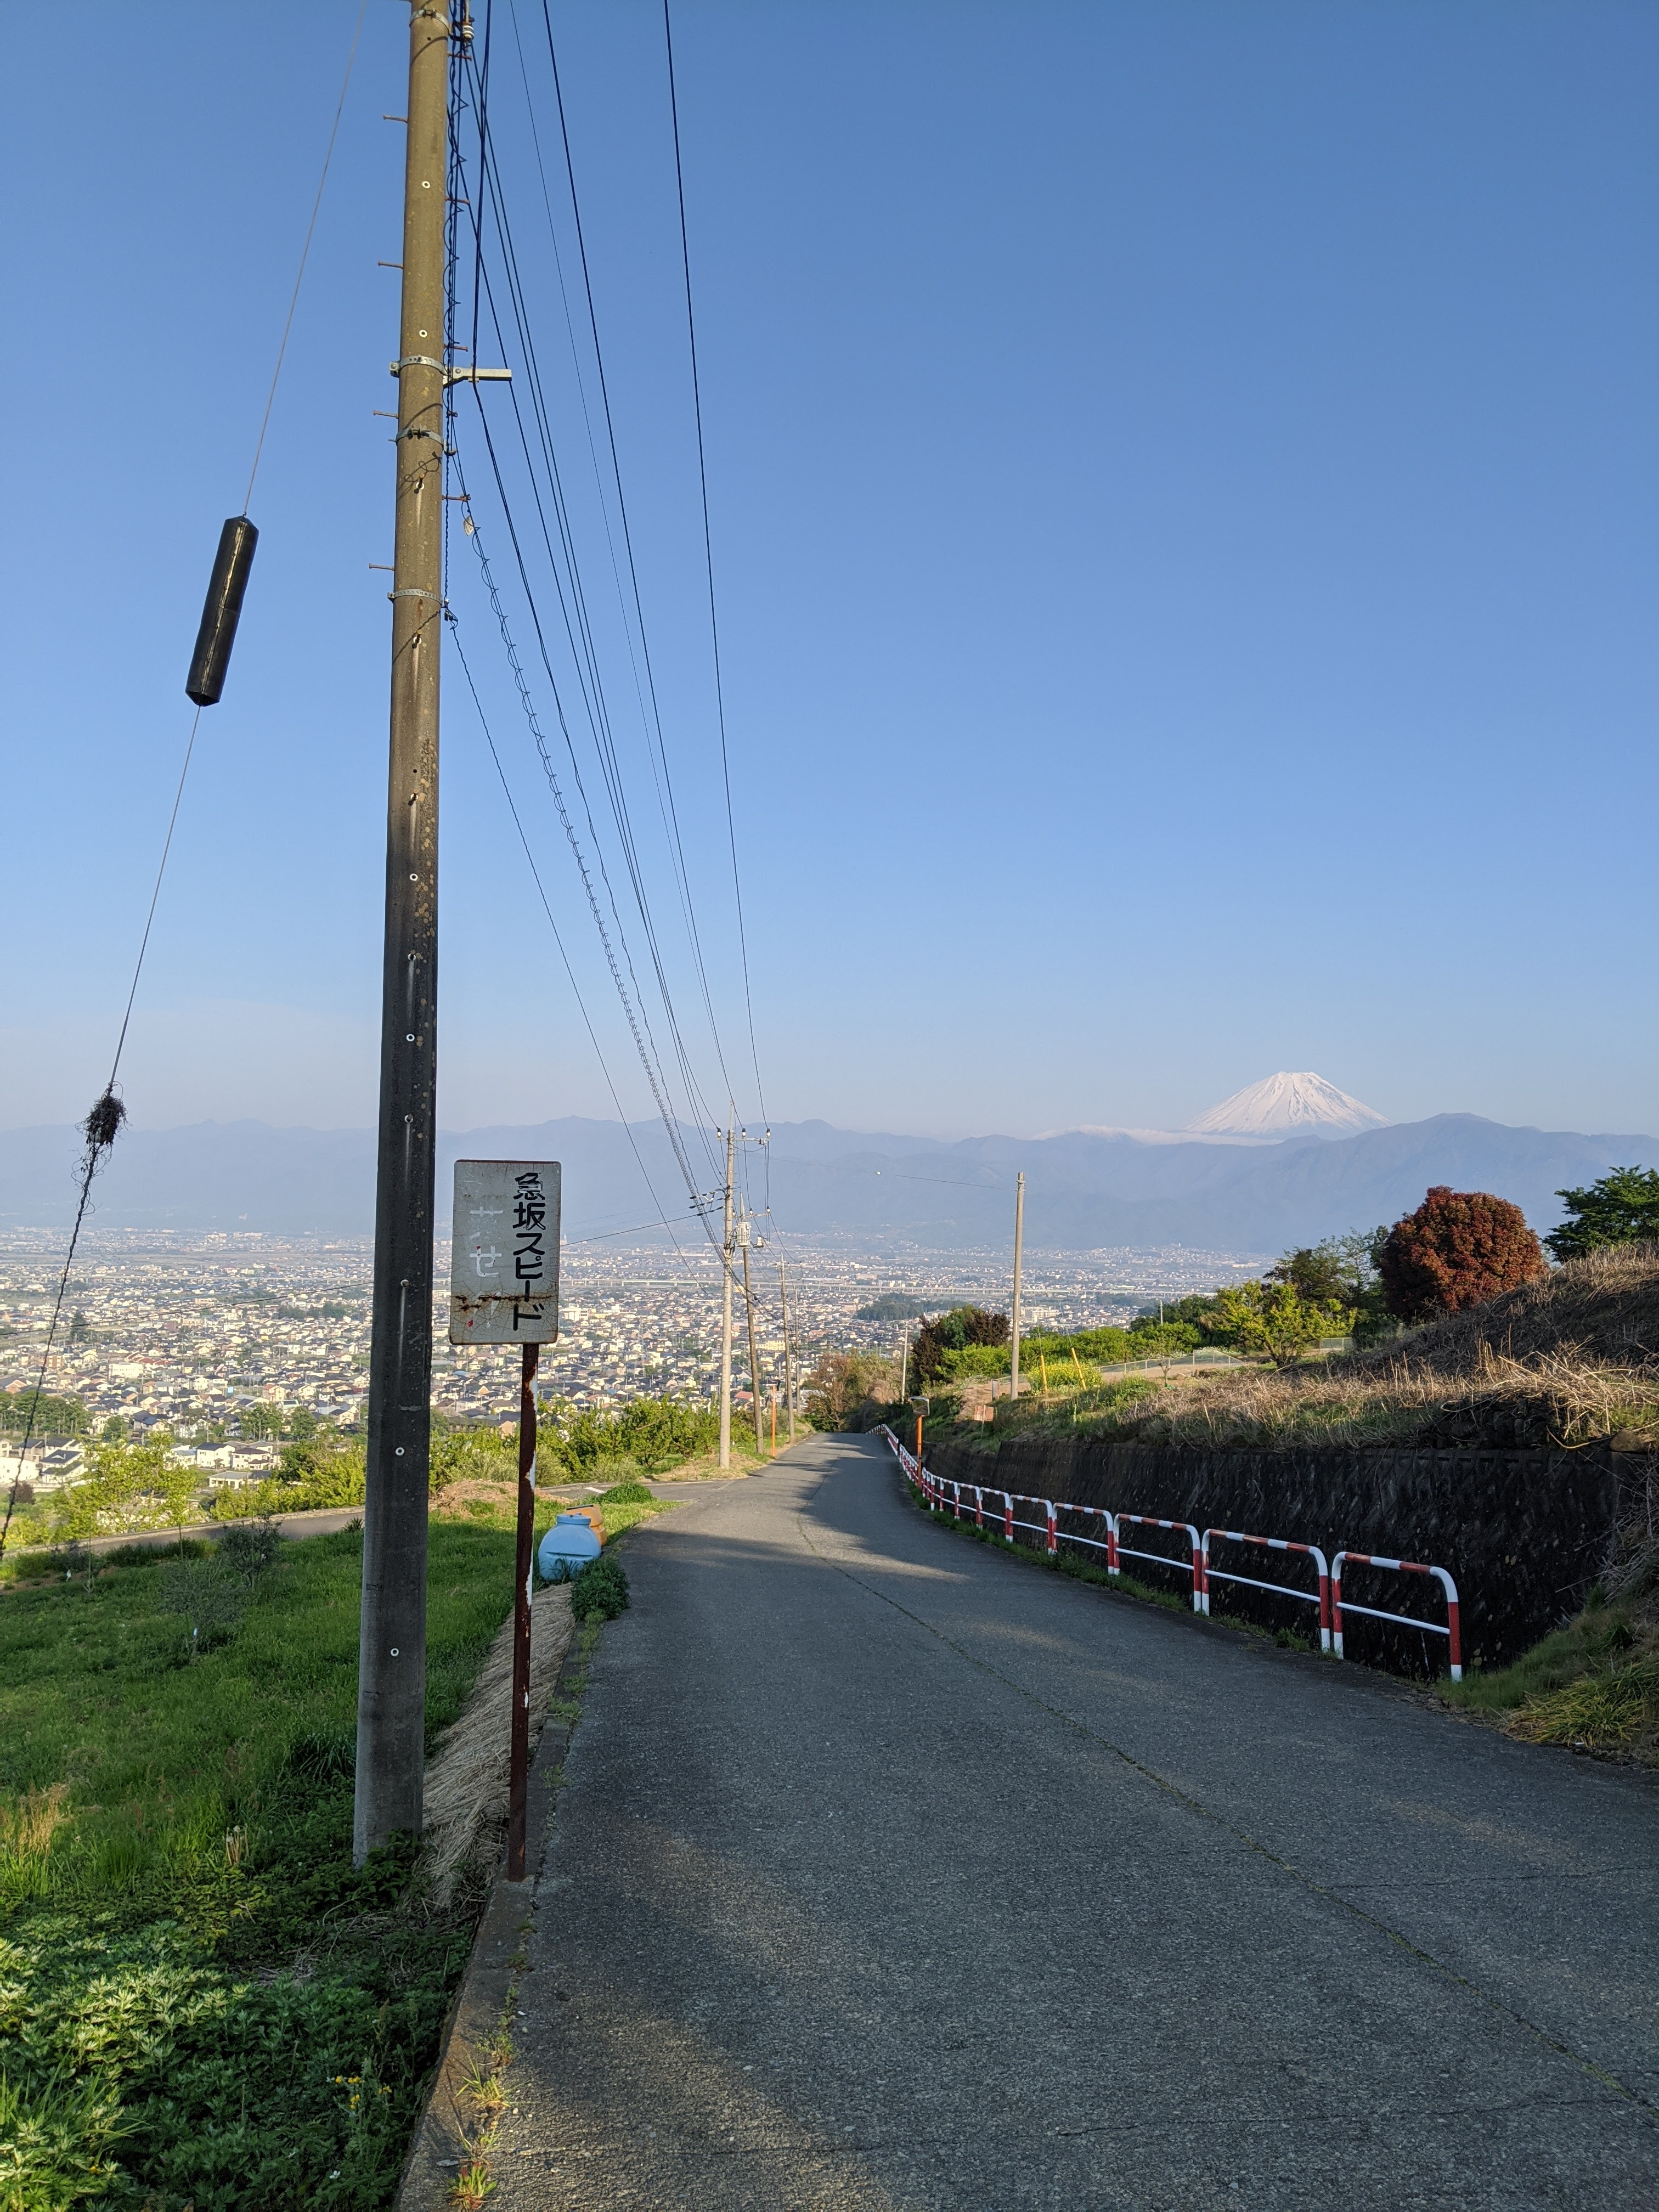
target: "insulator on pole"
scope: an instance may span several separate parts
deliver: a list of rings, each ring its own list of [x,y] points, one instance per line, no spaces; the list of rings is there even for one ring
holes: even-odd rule
[[[222,696],[258,536],[257,527],[244,515],[228,519],[223,525],[185,688],[187,696],[200,708],[216,704]]]

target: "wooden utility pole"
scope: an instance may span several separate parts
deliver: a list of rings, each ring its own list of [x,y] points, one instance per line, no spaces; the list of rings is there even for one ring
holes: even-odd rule
[[[1020,1389],[1021,1275],[1023,1247],[1023,1220],[1025,1178],[1021,1171],[1017,1177],[1011,1332],[1011,1396],[1017,1399]]]
[[[398,416],[387,848],[373,1319],[365,1503],[354,1841],[356,1863],[398,1832],[422,1830],[434,1145],[438,751],[446,336],[445,250],[450,27],[443,6],[411,0]]]
[[[751,1224],[745,1216],[739,1227],[739,1243],[742,1252],[751,1390],[751,1407],[757,1456],[764,1456],[763,1419],[760,1398],[760,1387],[756,1326],[751,1289],[749,1256]]]
[[[787,1299],[785,1262],[781,1255],[779,1261],[781,1298],[782,1310],[785,1364],[785,1389],[787,1415],[787,1433],[790,1443],[795,1440],[795,1418],[792,1343]]]
[[[730,1467],[732,1377],[733,1207],[735,1129],[730,1126],[726,1133],[726,1158],[724,1192],[722,1254],[722,1313],[719,1461],[721,1471]]]

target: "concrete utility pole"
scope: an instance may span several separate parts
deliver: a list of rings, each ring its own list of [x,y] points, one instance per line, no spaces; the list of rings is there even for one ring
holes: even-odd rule
[[[434,1141],[438,754],[446,334],[445,250],[450,27],[443,7],[411,0],[396,477],[387,849],[373,1320],[365,1504],[354,1839],[356,1863],[399,1831],[421,1832],[422,1808]]]
[[[757,1455],[765,1456],[763,1419],[761,1404],[757,1334],[752,1297],[749,1258],[750,1238],[750,1224],[746,1215],[739,1225],[738,1238],[743,1257],[743,1268],[750,1360],[751,1401]]]
[[[787,1434],[792,1443],[795,1438],[795,1416],[792,1346],[787,1288],[785,1261],[781,1255],[779,1263],[781,1297],[783,1322],[785,1369],[785,1390],[787,1415]]]
[[[1011,1395],[1017,1400],[1020,1389],[1020,1366],[1021,1279],[1023,1245],[1023,1220],[1025,1178],[1021,1171],[1017,1177],[1011,1334]]]
[[[720,1470],[730,1468],[732,1384],[733,1207],[735,1129],[729,1126],[726,1137],[726,1158],[724,1198],[722,1251],[722,1321],[719,1459]]]

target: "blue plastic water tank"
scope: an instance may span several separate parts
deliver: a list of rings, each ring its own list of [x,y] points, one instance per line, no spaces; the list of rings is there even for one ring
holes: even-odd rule
[[[599,1556],[602,1546],[586,1517],[572,1513],[562,1513],[544,1536],[538,1552],[538,1565],[544,1582],[557,1582],[569,1579],[586,1562]]]

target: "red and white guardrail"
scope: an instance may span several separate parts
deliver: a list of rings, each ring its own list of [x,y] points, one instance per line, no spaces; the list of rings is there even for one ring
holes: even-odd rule
[[[1263,1589],[1316,1607],[1322,1652],[1345,1657],[1341,1578],[1344,1564],[1423,1576],[1437,1581],[1445,1596],[1448,1619],[1445,1625],[1347,1601],[1346,1613],[1388,1621],[1448,1638],[1450,1679],[1462,1680],[1458,1591],[1451,1573],[1442,1566],[1341,1550],[1329,1561],[1320,1546],[1215,1527],[1200,1531],[1193,1523],[1017,1493],[936,1476],[884,1425],[877,1431],[894,1450],[907,1478],[933,1510],[950,1510],[958,1522],[970,1510],[976,1528],[986,1528],[987,1498],[1001,1503],[989,1509],[1007,1544],[1016,1542],[1016,1530],[1028,1531],[1050,1556],[1057,1555],[1060,1540],[1105,1553],[1108,1573],[1117,1577],[1123,1558],[1142,1559],[1190,1577],[1194,1611],[1209,1615],[1211,1583],[1224,1583]],[[1306,1558],[1316,1572],[1317,1589],[1309,1590],[1223,1570],[1212,1565],[1212,1547],[1235,1543]],[[1121,1540],[1123,1526],[1183,1532],[1189,1541],[1190,1559],[1128,1547]],[[1103,1538],[1059,1528],[1060,1515],[1088,1516],[1105,1528]],[[1042,1518],[1022,1518],[1016,1506],[1034,1508]]]
[[[1334,1651],[1338,1657],[1345,1656],[1341,1577],[1345,1562],[1384,1570],[1433,1577],[1440,1583],[1447,1602],[1448,1621],[1444,1626],[1349,1601],[1346,1609],[1349,1613],[1398,1623],[1445,1637],[1448,1640],[1450,1678],[1455,1682],[1462,1679],[1459,1599],[1454,1578],[1444,1567],[1340,1550],[1334,1558],[1331,1581],[1332,1626]]]

